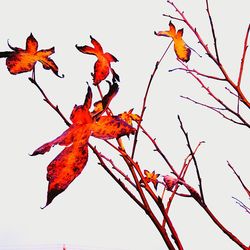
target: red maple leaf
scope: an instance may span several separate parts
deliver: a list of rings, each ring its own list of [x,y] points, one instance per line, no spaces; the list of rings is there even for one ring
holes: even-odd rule
[[[115,62],[119,61],[111,54],[107,52],[105,53],[104,54],[102,47],[99,42],[98,42],[91,36],[90,35],[91,40],[91,44],[92,43],[94,47],[86,46],[77,46],[76,44],[76,48],[81,52],[85,54],[95,55],[97,58],[97,60],[94,66],[93,81],[93,85],[97,85],[102,81],[106,79],[109,74],[110,70],[111,71],[113,75],[113,79],[119,81],[119,77],[117,73],[111,67],[111,62]]]
[[[9,55],[7,56],[6,63],[8,69],[11,74],[17,74],[30,71],[33,70],[34,67],[37,61],[41,62],[44,68],[45,69],[49,70],[49,69],[53,71],[53,73],[60,77],[58,74],[58,68],[54,61],[48,56],[52,55],[55,51],[53,47],[49,49],[39,50],[38,52],[38,43],[37,41],[31,33],[29,37],[26,40],[26,47],[25,49],[9,46],[13,51],[14,52],[9,52]]]
[[[170,37],[173,39],[174,43],[174,49],[176,54],[179,59],[185,62],[188,62],[190,58],[191,51],[187,46],[184,41],[182,37],[183,35],[183,29],[181,29],[176,32],[176,29],[170,20],[169,25],[169,30],[167,31],[161,31],[157,33],[154,33],[158,36],[163,36]]]
[[[90,87],[89,87],[86,95],[84,104],[74,107],[70,117],[72,125],[57,138],[41,146],[32,153],[32,156],[48,152],[53,146],[58,145],[65,146],[65,147],[48,166],[47,171],[47,180],[49,181],[47,199],[45,207],[49,205],[56,196],[64,191],[76,177],[80,174],[87,163],[88,157],[88,140],[91,135],[101,139],[111,139],[118,138],[124,135],[134,134],[135,129],[117,116],[102,116],[103,112],[108,108],[108,105],[118,90],[118,86],[115,82],[110,88],[109,92],[103,99],[105,100],[103,108],[99,113],[89,111],[92,101],[92,92]]]

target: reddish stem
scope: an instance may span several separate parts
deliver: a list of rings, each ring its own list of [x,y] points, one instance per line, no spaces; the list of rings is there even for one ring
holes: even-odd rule
[[[31,80],[29,81],[31,82],[36,86],[44,98],[44,101],[53,109],[54,109],[63,120],[67,126],[71,126],[71,124],[62,113],[59,108],[57,104],[56,107],[49,99],[43,90],[39,85],[35,79],[35,68],[32,73],[32,77],[27,79]]]
[[[174,3],[168,0],[167,2],[173,6],[174,8],[182,18],[183,20],[193,33],[194,33],[197,38],[199,42],[205,50],[207,54],[216,64],[219,68],[229,84],[236,90],[239,96],[239,97],[245,105],[249,108],[250,108],[250,103],[238,85],[234,83],[234,81],[230,78],[225,69],[223,66],[213,54],[209,49],[207,43],[206,45],[198,32],[197,32],[196,28],[193,27],[186,18],[183,12],[178,9]]]
[[[140,117],[141,118],[138,123],[137,128],[134,139],[132,151],[131,157],[133,160],[134,156],[137,142],[137,139],[141,123],[146,109],[146,104],[148,95],[152,82],[153,79],[157,71],[159,65],[162,61],[164,57],[171,45],[173,41],[170,42],[170,43],[159,60],[159,61],[156,62],[155,67],[152,74],[151,73],[150,79],[147,86],[143,101]]]
[[[249,197],[250,199],[250,191],[244,183],[239,175],[235,170],[233,166],[231,165],[229,161],[227,161],[228,166],[230,167],[240,182],[244,190],[245,190]]]
[[[248,47],[248,38],[250,30],[250,25],[249,23],[245,38],[244,42],[243,53],[241,61],[239,74],[237,84],[239,88],[240,86],[242,77],[244,66],[244,65],[246,54]]]
[[[189,70],[188,66],[184,64],[181,62],[183,66],[187,69],[188,73],[190,74],[200,83],[201,87],[205,89],[210,96],[220,104],[228,111],[234,115],[240,120],[241,120],[243,124],[249,128],[250,128],[250,124],[237,112],[232,109],[228,106],[220,99],[214,95],[210,88],[205,85],[199,77]]]

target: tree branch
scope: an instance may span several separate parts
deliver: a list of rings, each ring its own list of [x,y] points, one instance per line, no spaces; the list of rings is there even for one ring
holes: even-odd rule
[[[231,165],[229,161],[227,161],[228,166],[230,167],[240,182],[243,188],[246,192],[250,199],[250,191],[244,183],[239,175],[235,170],[233,166]]]
[[[153,79],[157,71],[159,65],[162,61],[164,57],[171,45],[173,41],[170,42],[170,43],[159,60],[159,61],[156,62],[155,67],[152,74],[151,73],[150,79],[147,86],[143,101],[140,117],[141,118],[139,122],[138,123],[134,139],[133,144],[132,152],[131,155],[132,160],[134,157],[137,141],[137,139],[141,123],[146,109],[146,104],[148,95],[151,85]]]

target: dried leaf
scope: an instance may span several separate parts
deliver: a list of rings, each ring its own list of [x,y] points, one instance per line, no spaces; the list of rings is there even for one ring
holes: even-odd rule
[[[134,121],[138,123],[140,120],[141,119],[139,115],[131,113],[133,112],[133,109],[129,110],[127,113],[126,111],[118,115],[119,117],[120,118],[126,122],[130,125],[132,125],[132,121]]]
[[[155,174],[155,171],[151,172],[147,171],[149,170],[144,170],[144,175],[145,175],[144,179],[147,183],[152,182],[156,190],[157,188],[158,182],[159,182],[157,178],[158,178],[160,174]]]
[[[158,36],[163,36],[170,37],[173,39],[174,43],[174,49],[176,54],[179,59],[185,62],[188,62],[190,58],[191,51],[187,46],[184,41],[182,37],[183,35],[183,29],[181,29],[176,32],[176,29],[170,20],[169,25],[169,30],[167,31],[161,31],[155,34]]]
[[[118,138],[125,135],[134,134],[136,130],[136,129],[122,120],[117,116],[102,116],[97,122],[92,124],[92,136],[93,136],[100,139],[106,139],[104,140]]]
[[[48,70],[50,69],[54,72],[53,73],[60,77],[62,77],[58,75],[58,68],[54,61],[50,58],[48,57],[51,55],[55,52],[53,47],[49,49],[37,51],[38,47],[38,43],[37,41],[31,33],[29,37],[27,38],[26,43],[26,49],[23,49],[15,47],[9,46],[13,51],[7,58],[6,60],[6,64],[8,69],[11,74],[17,74],[30,71],[33,70],[35,65],[37,61],[41,62],[44,68]]]
[[[76,44],[76,48],[81,52],[85,54],[95,55],[97,58],[97,60],[94,66],[94,68],[93,81],[94,85],[98,85],[101,81],[105,80],[109,74],[110,70],[113,74],[114,80],[115,80],[119,81],[119,77],[111,67],[111,62],[115,62],[119,61],[111,54],[107,52],[105,53],[104,53],[101,45],[94,38],[90,36],[91,40],[91,44],[92,43],[94,47],[86,46],[77,46]]]
[[[108,82],[109,84],[109,90],[107,94],[103,97],[101,101],[96,102],[94,105],[94,109],[91,113],[93,118],[97,119],[107,110],[109,105],[112,100],[116,95],[118,93],[119,87],[117,83],[110,84],[112,83]]]
[[[165,175],[163,179],[166,186],[166,188],[167,190],[171,191],[178,181],[178,179],[174,177],[167,175]]]
[[[58,137],[50,142],[46,143],[37,149],[32,154],[32,156],[48,152],[53,146],[58,145],[65,146],[65,147],[48,166],[47,171],[47,180],[49,181],[47,197],[47,201],[45,207],[49,205],[57,195],[63,192],[77,176],[81,173],[87,162],[88,158],[88,140],[91,135],[101,139],[109,139],[118,138],[124,135],[134,134],[135,129],[117,116],[99,116],[97,120],[89,110],[92,102],[92,92],[89,86],[83,105],[79,105],[74,107],[70,117],[73,124],[64,132]],[[101,102],[105,104],[105,110],[117,91],[118,86],[112,85],[104,101]]]

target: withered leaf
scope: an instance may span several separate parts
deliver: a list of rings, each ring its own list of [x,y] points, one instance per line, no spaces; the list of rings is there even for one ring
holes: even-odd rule
[[[24,49],[13,47],[9,45],[9,47],[13,50],[7,58],[6,60],[6,64],[8,69],[11,74],[17,74],[27,72],[33,70],[36,63],[38,61],[42,64],[44,69],[49,70],[49,69],[53,71],[53,73],[60,77],[64,77],[58,75],[58,68],[54,61],[48,56],[52,55],[55,51],[54,47],[50,48],[51,49],[39,50],[38,52],[38,43],[37,41],[31,33],[29,37],[26,40],[26,48]]]
[[[100,116],[107,109],[110,102],[117,92],[118,90],[118,85],[114,84],[110,85],[110,89],[107,95],[105,95],[104,106],[100,114],[94,115],[89,111],[92,101],[92,92],[89,86],[83,105],[79,105],[74,107],[70,117],[72,125],[58,137],[50,142],[44,144],[33,152],[32,156],[49,152],[52,146],[59,145],[66,147],[55,158],[49,165],[47,169],[47,180],[49,181],[47,197],[47,201],[45,207],[49,205],[58,194],[62,193],[79,174],[80,174],[87,163],[88,157],[88,140],[91,135],[101,139],[111,139],[118,138],[124,135],[134,134],[135,129],[117,116]]]
[[[77,46],[76,44],[76,48],[81,52],[85,54],[95,55],[97,58],[97,60],[94,66],[93,81],[93,85],[97,85],[102,81],[106,79],[109,74],[110,70],[113,75],[113,81],[117,80],[118,81],[119,81],[119,77],[115,71],[111,67],[111,62],[115,62],[119,61],[111,54],[107,52],[105,53],[104,54],[102,47],[99,42],[98,42],[91,36],[90,35],[91,40],[91,44],[92,43],[94,47],[86,46]]]
[[[158,178],[160,174],[156,174],[155,171],[155,169],[153,172],[147,171],[149,170],[144,170],[144,176],[145,174],[144,180],[148,183],[152,182],[155,188],[156,189],[157,189],[158,183],[159,182],[157,178]]]
[[[169,30],[167,31],[160,31],[155,34],[158,36],[163,36],[170,37],[173,39],[174,43],[174,49],[176,54],[179,59],[185,62],[188,62],[190,58],[191,52],[190,48],[188,48],[184,41],[182,37],[183,35],[183,29],[181,29],[176,32],[176,29],[170,20],[169,25]]]

